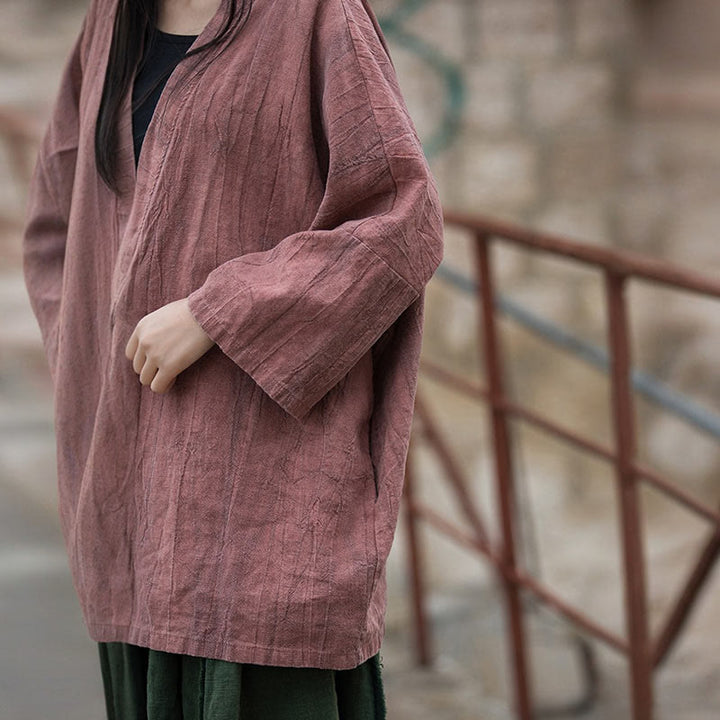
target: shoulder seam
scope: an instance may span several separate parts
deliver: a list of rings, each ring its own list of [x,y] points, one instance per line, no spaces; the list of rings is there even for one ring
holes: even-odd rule
[[[372,102],[365,75],[358,54],[355,39],[351,27],[351,22],[348,16],[345,4],[345,0],[340,0],[345,18],[346,29],[350,38],[354,56],[362,78],[369,107],[377,133],[381,140],[382,147],[386,165],[391,178],[393,182],[394,191],[393,204],[383,215],[387,215],[394,209],[398,195],[398,184],[391,165],[384,138],[380,132],[380,128]],[[375,251],[360,238],[355,235],[361,226],[371,219],[370,217],[356,226],[352,232],[352,236],[377,255]],[[406,283],[408,282],[403,278]]]
[[[356,234],[363,225],[372,220],[390,214],[394,208],[398,195],[398,183],[394,174],[385,142],[385,139],[380,131],[380,128],[367,84],[367,80],[363,71],[362,66],[357,50],[356,41],[351,28],[351,22],[346,10],[346,0],[340,0],[346,22],[346,28],[350,38],[356,62],[360,70],[369,106],[376,129],[377,134],[380,138],[386,165],[394,186],[394,191],[393,204],[385,213],[366,219],[358,224],[353,230],[351,236],[363,244],[368,249],[376,255],[397,275],[402,279],[405,284],[419,294],[420,290],[411,283],[387,263],[376,251],[359,237]]]

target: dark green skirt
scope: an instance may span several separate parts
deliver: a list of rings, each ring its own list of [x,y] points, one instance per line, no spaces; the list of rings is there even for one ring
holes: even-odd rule
[[[108,720],[386,720],[386,710],[379,654],[353,669],[343,671],[306,668],[289,668],[243,664],[159,651],[121,642],[98,643]]]

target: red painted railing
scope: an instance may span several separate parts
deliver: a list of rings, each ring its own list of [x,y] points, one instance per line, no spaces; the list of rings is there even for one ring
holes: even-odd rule
[[[486,531],[480,511],[475,507],[462,466],[448,446],[419,387],[416,402],[416,415],[407,464],[404,504],[407,526],[418,661],[430,663],[430,631],[425,604],[425,585],[418,523],[421,519],[450,538],[484,556],[493,566],[503,589],[510,633],[509,644],[517,718],[528,720],[534,716],[529,686],[529,662],[520,593],[523,588],[576,626],[624,654],[629,660],[632,720],[650,720],[653,716],[653,674],[674,645],[720,553],[720,513],[637,461],[626,288],[631,280],[644,281],[720,299],[720,282],[663,262],[628,252],[592,246],[486,218],[445,211],[445,224],[467,230],[474,242],[478,302],[482,310],[478,336],[484,351],[486,386],[481,386],[424,359],[420,372],[488,405],[492,435],[501,537],[494,543]],[[496,318],[496,293],[490,247],[497,242],[511,243],[525,249],[571,259],[603,273],[609,329],[608,333],[614,446],[609,448],[510,400],[506,394]],[[562,599],[550,588],[531,576],[519,563],[516,489],[508,427],[509,419],[521,419],[570,444],[610,462],[614,466],[618,492],[622,548],[626,633],[620,637]],[[649,636],[645,562],[639,493],[641,481],[649,484],[710,523],[710,532],[690,574],[656,638]],[[416,498],[414,447],[419,438],[433,448],[461,507],[469,531],[456,525]]]

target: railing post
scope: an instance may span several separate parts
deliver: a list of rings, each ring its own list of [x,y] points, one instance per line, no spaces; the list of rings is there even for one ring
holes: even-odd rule
[[[611,357],[612,407],[617,455],[616,470],[623,551],[625,603],[632,691],[632,716],[634,720],[651,720],[653,713],[652,664],[649,642],[641,509],[638,479],[633,469],[635,453],[635,435],[633,401],[631,387],[631,357],[629,341],[630,337],[625,297],[626,277],[607,269],[605,273],[610,353]]]
[[[413,443],[412,436],[406,462],[404,488],[404,503],[407,544],[409,560],[411,592],[415,630],[416,651],[419,664],[423,666],[429,666],[431,662],[429,627],[426,610],[426,602],[424,580],[424,559],[422,554],[414,503],[414,485],[415,475],[414,470]]]
[[[511,635],[510,655],[515,689],[515,700],[517,715],[520,720],[531,720],[532,716],[529,686],[529,659],[527,653],[520,592],[520,588],[515,579],[516,560],[515,535],[516,502],[511,455],[506,416],[502,403],[504,398],[503,377],[494,306],[494,289],[490,257],[491,236],[478,233],[475,238],[475,247],[479,285],[478,292],[482,311],[480,331],[483,339],[492,432],[495,454],[497,493],[501,516],[502,546],[500,550],[501,564],[501,579],[503,586]]]
[[[682,591],[672,607],[668,620],[651,650],[653,667],[656,668],[664,659],[678,638],[710,576],[720,555],[720,525],[716,525],[709,535],[708,539],[702,549],[695,565],[686,581],[682,587]]]

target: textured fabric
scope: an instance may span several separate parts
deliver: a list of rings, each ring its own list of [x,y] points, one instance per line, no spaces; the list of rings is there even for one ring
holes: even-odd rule
[[[146,131],[165,85],[170,74],[196,39],[198,35],[183,35],[167,33],[156,28],[144,53],[145,57],[141,62],[134,80],[132,95],[133,108],[132,121],[135,160],[137,164]]]
[[[98,644],[108,720],[386,720],[386,709],[379,655],[374,656],[355,668],[340,671],[308,668],[286,668],[244,664],[162,652],[119,642]]]
[[[181,61],[168,81],[147,133],[135,177],[129,94],[123,103],[119,158],[122,192],[116,197],[100,179],[94,161],[94,131],[118,0],[93,0],[67,65],[31,183],[23,256],[28,293],[41,329],[54,385],[60,518],[76,590],[90,636],[95,641],[121,641],[165,651],[253,664],[340,669],[353,668],[379,651],[384,631],[386,561],[397,524],[421,349],[425,286],[442,259],[442,209],[437,188],[402,96],[377,20],[363,0],[254,0],[246,25],[219,45]],[[186,296],[193,316],[217,344],[180,374],[168,393],[156,393],[140,382],[124,350],[137,321],[157,308]],[[230,2],[225,0],[195,42],[202,45],[222,27]]]

